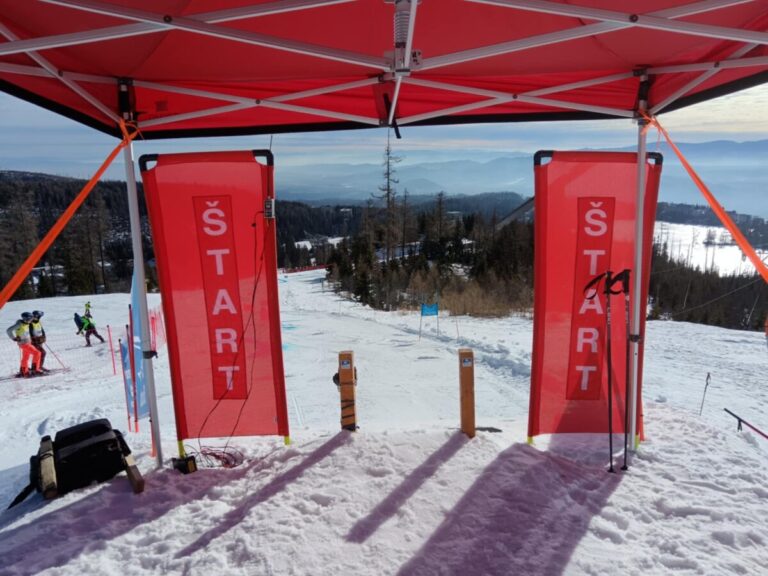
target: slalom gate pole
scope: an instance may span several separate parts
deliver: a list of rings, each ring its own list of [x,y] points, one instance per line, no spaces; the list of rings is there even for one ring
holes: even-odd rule
[[[156,318],[153,313],[150,318],[150,332],[151,348],[155,351],[157,348],[156,344],[157,340],[157,335]]]
[[[624,405],[625,409],[624,430],[624,446],[623,465],[621,469],[625,472],[628,468],[629,425],[630,387],[630,344],[631,340],[630,319],[630,270],[626,269],[623,273],[623,285],[622,290],[624,294],[625,306],[626,339],[625,348],[625,394]]]
[[[704,391],[701,403],[699,412],[699,416],[703,415],[702,414],[705,398],[708,387],[710,383],[711,379],[710,373],[708,371],[706,378]]]
[[[108,337],[109,344],[113,367],[113,375],[117,375],[116,363],[115,356],[115,351],[113,346],[113,342],[111,333],[111,329],[110,325],[107,325]]]
[[[136,372],[134,342],[134,336],[133,331],[131,305],[129,305],[129,324],[125,325],[127,337],[129,364],[130,364],[132,381],[132,388],[134,400],[134,416],[135,432],[139,433],[138,400],[136,378]]]
[[[613,407],[612,386],[612,371],[611,348],[611,310],[610,306],[611,294],[612,274],[610,270],[605,273],[605,283],[604,292],[606,296],[606,347],[607,365],[608,373],[607,377],[608,393],[608,428],[609,450],[609,473],[615,473],[613,462],[613,441],[612,418]]]
[[[68,368],[67,367],[61,360],[58,356],[50,347],[46,342],[45,346],[48,350],[54,357],[62,367],[62,368],[66,370]]]
[[[422,325],[423,319],[423,314],[421,314],[420,317],[419,335],[419,342],[421,338]]]

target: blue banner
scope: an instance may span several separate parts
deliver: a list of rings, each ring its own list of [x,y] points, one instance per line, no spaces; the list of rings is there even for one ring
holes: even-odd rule
[[[426,304],[421,304],[421,316],[438,316],[438,302],[430,305]]]
[[[134,408],[133,385],[132,380],[132,373],[130,363],[130,354],[126,338],[126,341],[120,340],[120,347],[121,367],[123,371],[126,397],[127,405],[127,409],[131,419],[133,418],[135,413]]]
[[[148,393],[147,394],[143,363],[141,321],[139,299],[143,296],[138,289],[137,276],[134,271],[132,282],[132,287],[131,291],[133,336],[134,357],[136,378],[136,394],[138,398],[138,418],[149,417]]]

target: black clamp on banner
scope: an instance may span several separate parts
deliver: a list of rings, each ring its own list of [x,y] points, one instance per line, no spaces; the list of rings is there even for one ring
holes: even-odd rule
[[[183,474],[187,474],[192,473],[197,471],[196,461],[194,456],[187,456],[183,458],[172,458],[172,462],[173,468]]]

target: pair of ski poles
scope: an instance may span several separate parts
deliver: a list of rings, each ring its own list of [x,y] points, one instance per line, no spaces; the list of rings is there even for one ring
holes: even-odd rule
[[[594,286],[594,293],[587,298],[596,298],[600,281],[604,279],[604,285],[603,292],[606,297],[606,337],[608,404],[609,473],[615,473],[613,453],[613,388],[611,314],[611,295],[624,294],[626,334],[625,381],[624,437],[624,453],[622,470],[628,470],[629,420],[629,407],[630,345],[631,340],[630,325],[630,270],[626,269],[615,275],[608,271],[592,279],[585,289],[585,294]],[[621,284],[619,289],[613,289],[617,284]]]

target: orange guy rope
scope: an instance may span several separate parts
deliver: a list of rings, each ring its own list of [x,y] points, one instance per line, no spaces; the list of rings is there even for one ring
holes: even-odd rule
[[[764,280],[768,284],[768,269],[745,237],[701,179],[671,139],[666,131],[655,118],[644,115],[649,124],[646,129],[653,124],[663,136],[679,158],[683,166],[699,189],[716,215],[729,232]]]
[[[30,273],[34,267],[53,243],[64,228],[87,198],[89,194],[98,181],[120,151],[134,139],[138,132],[128,134],[125,124],[121,121],[120,127],[123,134],[123,139],[115,148],[97,171],[75,198],[45,236],[36,247],[5,286],[0,293],[0,309],[4,306]]]

